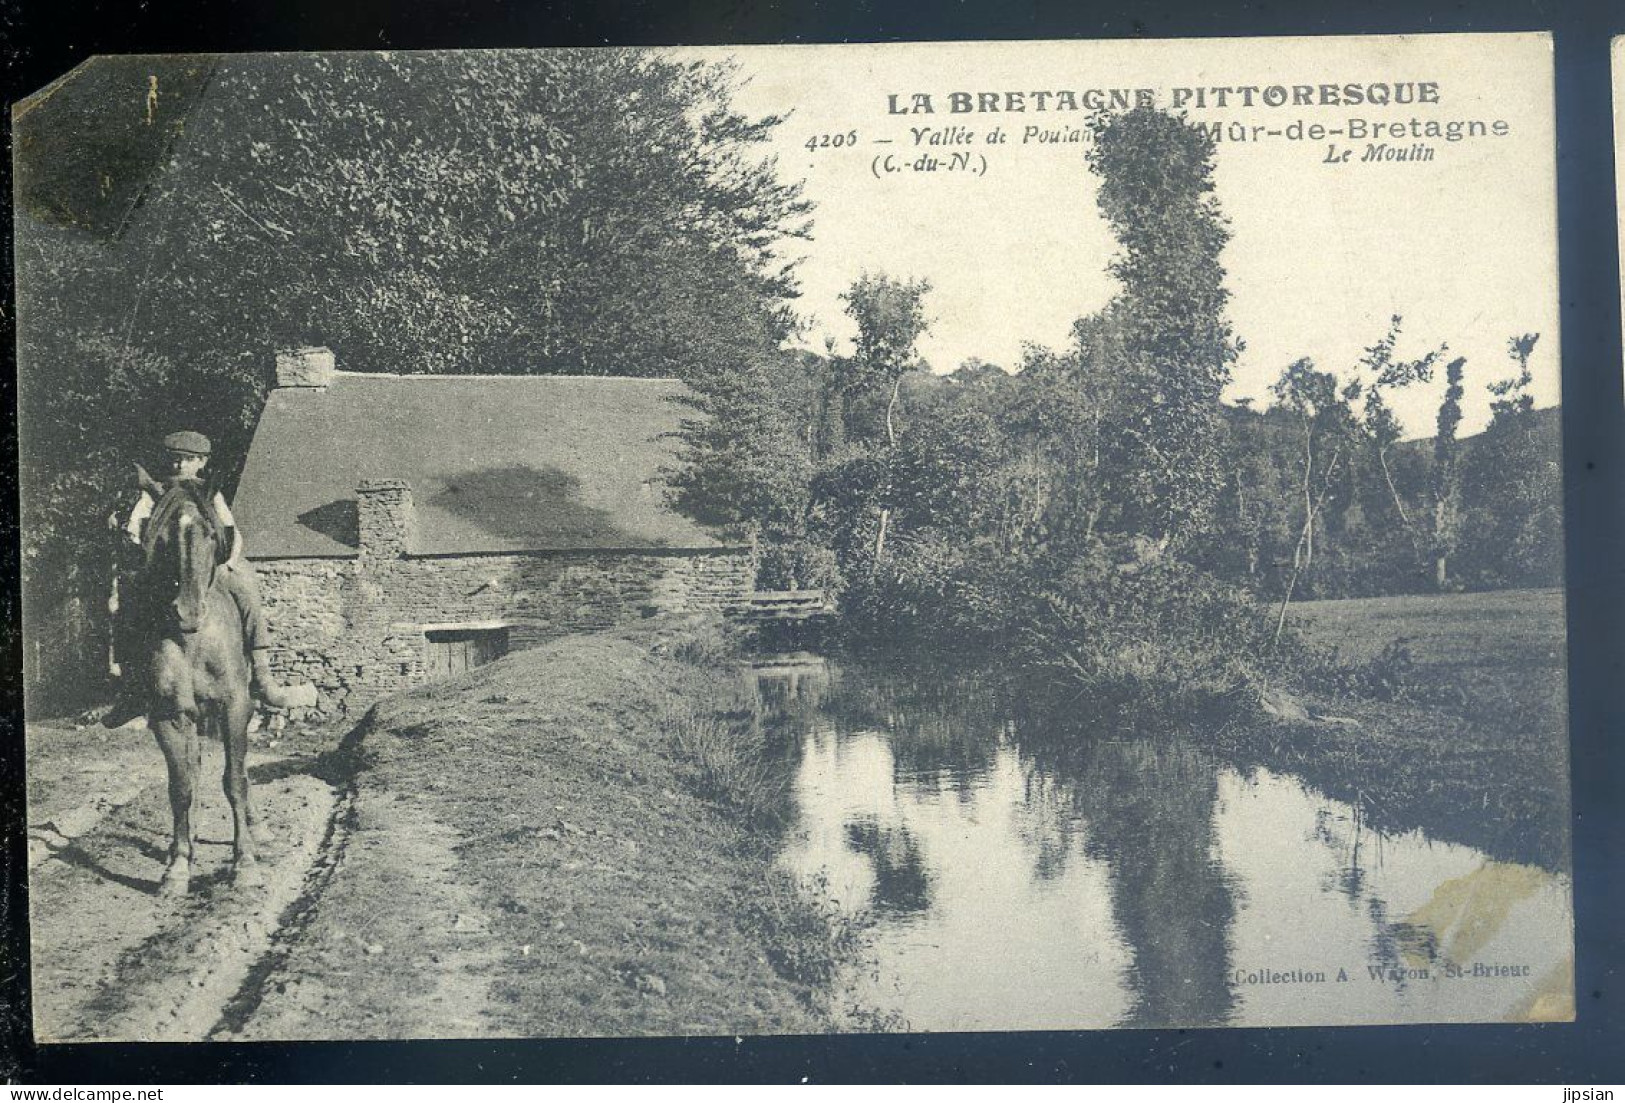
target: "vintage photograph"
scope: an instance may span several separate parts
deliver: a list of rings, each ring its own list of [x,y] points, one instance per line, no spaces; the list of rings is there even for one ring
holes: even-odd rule
[[[94,57],[13,109],[33,1019],[40,1041],[608,1037],[1544,1021],[1574,1018],[1552,41],[1526,34]]]

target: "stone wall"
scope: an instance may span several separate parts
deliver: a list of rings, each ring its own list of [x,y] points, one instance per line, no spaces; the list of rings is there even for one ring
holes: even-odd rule
[[[580,552],[427,557],[362,555],[352,560],[303,559],[263,560],[255,563],[273,643],[273,664],[282,680],[307,681],[317,686],[322,713],[356,713],[383,696],[426,680],[427,628],[506,626],[511,650],[519,650],[564,633],[600,629],[663,612],[727,611],[744,601],[754,582],[754,561],[745,548],[713,551],[673,553]]]

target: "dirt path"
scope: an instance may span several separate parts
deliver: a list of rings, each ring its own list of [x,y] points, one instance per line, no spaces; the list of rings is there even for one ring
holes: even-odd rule
[[[26,729],[30,755],[28,766],[28,866],[31,871],[92,829],[110,812],[133,800],[142,790],[162,780],[165,769],[151,737],[144,728],[131,727],[110,732],[96,725],[80,729],[64,725],[36,724]]]
[[[491,985],[504,956],[492,934],[492,920],[456,872],[458,836],[424,815],[414,803],[368,786],[344,797],[330,843],[322,855],[305,896],[273,939],[269,952],[226,1010],[211,1037],[222,1040],[315,1040],[337,1036],[389,1038],[491,1036]],[[342,877],[342,892],[326,891]]]
[[[801,903],[760,837],[713,795],[736,752],[718,745],[704,760],[674,751],[673,724],[726,741],[750,707],[735,672],[662,658],[671,644],[653,633],[647,638],[579,637],[517,655],[383,704],[332,754],[271,752],[267,743],[251,754],[251,782],[260,820],[273,836],[260,852],[267,885],[239,890],[228,879],[232,840],[218,747],[208,747],[197,817],[197,870],[190,895],[176,902],[156,895],[170,834],[167,784],[159,753],[145,732],[49,729],[30,732],[31,839],[37,844],[30,875],[36,1034],[42,1041],[597,1036],[816,1032],[828,1028],[824,986],[835,933]],[[757,767],[740,776],[761,787],[774,781]]]
[[[232,850],[229,811],[217,784],[203,787],[196,820],[198,869],[192,894],[175,902],[156,895],[169,839],[170,816],[162,758],[145,732],[36,728],[29,732],[30,808],[30,898],[35,1028],[39,1040],[196,1040],[207,1036],[267,950],[284,912],[298,899],[329,831],[335,798],[331,785],[305,771],[312,758],[251,752],[250,767],[256,809],[270,840],[261,850],[266,887],[239,891],[224,878]],[[204,777],[219,778],[223,755],[215,745],[205,751]]]

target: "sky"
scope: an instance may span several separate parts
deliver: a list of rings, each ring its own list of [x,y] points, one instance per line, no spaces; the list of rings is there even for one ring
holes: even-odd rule
[[[1478,431],[1488,419],[1487,382],[1515,374],[1505,346],[1513,334],[1539,333],[1532,392],[1539,407],[1557,404],[1559,368],[1554,135],[1550,41],[1542,36],[1437,35],[1386,38],[777,46],[680,51],[686,55],[735,58],[745,83],[735,102],[749,114],[788,114],[771,143],[783,176],[801,180],[816,206],[812,241],[797,244],[806,346],[821,349],[827,336],[848,349],[853,330],[837,296],[864,270],[931,281],[927,312],[934,322],[918,348],[936,371],[949,371],[973,356],[1013,369],[1025,343],[1064,346],[1073,320],[1101,308],[1116,288],[1106,269],[1117,246],[1100,215],[1083,143],[1023,141],[1030,126],[1063,138],[1086,121],[1088,110],[1068,110],[1059,93],[1146,88],[1161,107],[1183,94],[1190,119],[1244,129],[1255,140],[1217,144],[1215,192],[1234,234],[1224,254],[1234,328],[1246,344],[1226,397],[1267,402],[1269,384],[1296,358],[1346,376],[1396,313],[1405,318],[1398,354],[1412,357],[1444,343],[1467,360],[1463,433]],[[1407,125],[1481,122],[1488,133],[1454,142],[1415,136],[1313,139],[1307,128],[1348,129],[1352,120]],[[1443,385],[1441,378],[1393,400],[1408,436],[1430,435]],[[1432,148],[1432,160],[1363,162],[1369,144]],[[1412,102],[1349,105],[1347,83]],[[922,154],[947,162],[954,152],[969,154],[970,171],[918,168]],[[1250,108],[1235,91],[1218,107],[1214,87],[1255,87]],[[953,112],[955,92],[971,93],[970,106],[1001,109]],[[1286,103],[1265,105],[1265,89],[1282,88]],[[902,113],[920,104],[917,93],[930,97],[931,112]],[[1005,143],[988,143],[995,126]]]

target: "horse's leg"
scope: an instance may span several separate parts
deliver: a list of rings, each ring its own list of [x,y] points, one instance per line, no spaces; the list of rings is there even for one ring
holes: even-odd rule
[[[171,845],[167,864],[159,886],[160,894],[167,896],[185,895],[189,888],[192,861],[194,857],[191,818],[198,769],[193,749],[198,743],[195,720],[183,714],[172,714],[151,720],[149,725],[164,755],[168,769],[169,793],[173,820]]]
[[[251,886],[263,884],[263,877],[257,866],[246,767],[247,745],[247,729],[253,708],[245,691],[234,694],[217,707],[225,755],[224,790],[233,813],[234,829],[234,878],[237,883]]]

